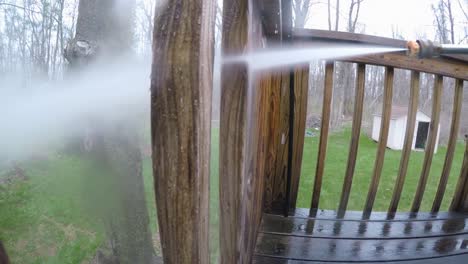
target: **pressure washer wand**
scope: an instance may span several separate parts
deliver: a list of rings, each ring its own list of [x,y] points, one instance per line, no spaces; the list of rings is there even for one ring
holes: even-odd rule
[[[419,40],[415,41],[408,41],[407,44],[408,52],[407,52],[409,56],[416,56],[419,58],[429,58],[438,57],[442,55],[461,54],[468,55],[468,45],[441,44],[427,40]]]

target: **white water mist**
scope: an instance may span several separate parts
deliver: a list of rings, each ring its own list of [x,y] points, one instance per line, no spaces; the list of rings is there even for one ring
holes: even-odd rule
[[[149,104],[150,62],[138,60],[127,56],[105,63],[97,63],[79,72],[70,72],[70,77],[62,81],[46,82],[35,81],[36,85],[27,89],[21,87],[21,80],[0,80],[0,158],[5,160],[20,159],[48,147],[52,143],[83,132],[87,121],[99,122],[101,125],[113,120],[124,119],[131,119],[148,110]]]

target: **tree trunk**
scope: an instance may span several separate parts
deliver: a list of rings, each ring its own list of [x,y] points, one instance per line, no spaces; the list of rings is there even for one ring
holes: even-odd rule
[[[89,145],[88,154],[92,157],[99,175],[95,175],[95,179],[89,179],[88,191],[94,188],[95,192],[86,194],[98,200],[91,201],[93,208],[104,223],[107,236],[110,243],[114,259],[119,263],[153,263],[154,253],[149,226],[149,218],[145,200],[145,196],[142,172],[142,162],[137,133],[133,125],[122,121],[93,120],[88,129],[92,136],[88,138]],[[132,24],[134,5],[134,1],[104,0],[80,0],[78,17],[75,38],[69,42],[64,55],[74,68],[86,68],[97,56],[109,59],[130,51],[132,38]],[[83,45],[87,47],[87,52],[83,53]]]

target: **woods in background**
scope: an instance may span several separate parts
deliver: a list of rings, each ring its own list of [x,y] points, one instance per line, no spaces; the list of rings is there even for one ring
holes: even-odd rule
[[[21,76],[25,88],[30,87],[30,79],[37,78],[49,80],[62,78],[66,63],[63,51],[69,40],[74,37],[78,14],[78,0],[0,0],[0,79],[13,75]],[[137,0],[135,13],[133,38],[131,39],[133,49],[139,54],[149,56],[151,49],[151,36],[153,25],[154,0]]]
[[[366,25],[360,21],[360,13],[367,0],[330,0],[326,2],[314,0],[309,1],[299,0],[293,0],[296,24],[296,28],[306,24],[315,6],[327,4],[328,30],[335,31],[345,31],[353,33],[366,33]],[[429,34],[436,37],[432,40],[447,44],[468,44],[468,0],[440,0],[431,5],[434,18],[432,32],[421,32],[421,39],[425,39]],[[336,73],[333,100],[331,123],[332,129],[339,129],[351,119],[354,101],[355,77],[356,68],[351,63],[337,62],[335,69]],[[384,67],[368,66],[366,73],[366,84],[364,126],[369,131],[371,127],[372,115],[379,111],[383,92]],[[309,86],[308,123],[317,123],[312,120],[320,119],[323,89],[324,67],[323,62],[312,63]],[[441,120],[441,142],[445,143],[448,137],[450,119],[452,108],[454,80],[446,78],[446,88],[443,92]],[[410,71],[396,70],[395,77],[393,103],[397,105],[407,105],[409,96]],[[421,74],[421,90],[419,104],[419,109],[427,113],[431,111],[432,91],[434,76],[427,74]],[[468,133],[468,118],[463,116],[459,138]],[[397,28],[392,26],[392,35],[387,37],[402,39],[406,38]],[[465,103],[463,113],[468,113],[468,91],[464,88],[465,94],[464,99]],[[463,17],[455,17],[454,12],[462,13]],[[462,28],[455,26],[462,24]]]

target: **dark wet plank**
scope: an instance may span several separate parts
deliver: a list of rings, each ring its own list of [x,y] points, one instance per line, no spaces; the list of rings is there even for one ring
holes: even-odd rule
[[[296,218],[292,217],[284,218],[286,217],[271,215],[264,215],[260,231],[261,233],[265,233],[283,235],[289,235],[301,237],[333,238],[348,239],[352,240],[367,239],[387,240],[392,239],[419,238],[425,238],[468,234],[468,218],[443,219],[422,221],[415,222],[410,220],[393,222],[375,221],[351,221],[341,220]]]
[[[373,212],[368,220],[362,220],[362,211],[346,211],[343,221],[392,221],[390,222],[399,221],[404,221],[408,220],[417,221],[438,220],[449,219],[468,218],[468,214],[459,213],[453,212],[444,212],[434,213],[424,212],[420,212],[416,214],[404,212],[399,212],[391,219],[388,218],[388,214],[385,212]],[[316,214],[312,219],[328,219],[333,220],[337,219],[337,215],[336,211],[330,210],[317,210]],[[309,218],[309,209],[297,208],[294,213],[290,217],[301,218]]]
[[[447,264],[464,264],[468,263],[468,255],[462,254],[463,255],[458,255],[445,257],[428,259],[420,260],[402,261],[394,262],[393,261],[389,262],[383,262],[390,264],[442,264],[440,263]],[[339,263],[350,263],[352,260],[344,262],[333,262],[311,261],[305,261],[291,260],[280,258],[271,257],[255,255],[254,257],[253,264],[300,264],[304,263],[309,264],[316,264]],[[383,263],[381,262],[366,262],[369,263]]]
[[[460,234],[468,234],[468,219],[464,218],[431,220],[414,222],[410,220],[393,222],[377,221],[349,221],[343,220],[313,219],[276,216],[274,215],[264,215],[259,232],[266,233],[310,237],[326,238],[353,239],[396,239],[413,238],[417,237],[422,238],[436,237]]]
[[[468,254],[468,235],[457,235],[445,237],[433,238],[418,238],[387,240],[372,239],[368,240],[330,239],[288,236],[260,233],[256,250],[256,255],[267,256],[303,261],[324,261],[328,262],[337,261],[345,262],[350,260],[361,262],[401,261],[427,259],[464,254]]]

